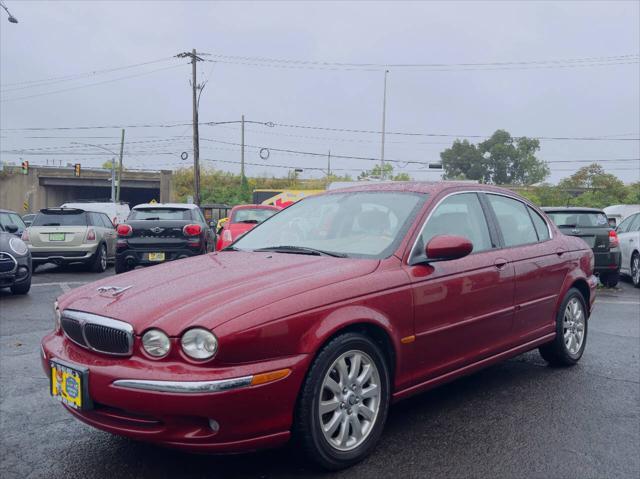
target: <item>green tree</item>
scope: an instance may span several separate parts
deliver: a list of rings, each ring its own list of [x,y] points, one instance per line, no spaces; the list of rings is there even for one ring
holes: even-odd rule
[[[539,140],[523,137],[514,139],[506,130],[497,130],[490,138],[476,145],[472,144],[466,140],[455,140],[452,146],[441,153],[445,179],[460,179],[475,180],[485,183],[502,184],[529,185],[543,181],[551,173],[545,162],[536,158],[535,153],[540,149]]]
[[[374,166],[371,170],[366,170],[361,173],[358,177],[359,180],[372,178],[377,179],[382,178],[382,173],[384,170],[384,178],[395,181],[410,181],[411,179],[410,175],[406,173],[402,172],[394,175],[394,168],[392,164],[387,161],[384,165],[384,169],[378,164]]]
[[[610,173],[606,173],[603,167],[596,163],[581,168],[573,175],[559,182],[558,188],[566,194],[574,197],[570,201],[570,205],[595,207],[600,208],[615,204],[622,204],[633,200],[634,193],[638,188],[637,184],[627,186],[616,176]]]

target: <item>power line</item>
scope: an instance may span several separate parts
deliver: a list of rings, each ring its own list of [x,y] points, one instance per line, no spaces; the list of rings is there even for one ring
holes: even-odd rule
[[[0,101],[4,102],[8,102],[38,97],[72,91],[82,89],[99,85],[123,80],[143,76],[162,71],[182,67],[184,64],[179,64],[148,71],[136,74],[116,78],[73,87],[67,88],[25,96],[9,98],[5,98]]]
[[[160,59],[107,69],[97,70],[83,73],[61,76],[53,77],[37,80],[30,80],[18,82],[4,83],[3,86],[2,91],[12,91],[34,87],[48,86],[48,85],[65,81],[70,81],[82,78],[87,77],[110,73],[127,69],[135,68],[152,64],[173,60],[173,57],[166,57]],[[15,85],[24,85],[14,88],[3,88],[7,86],[11,87]]]

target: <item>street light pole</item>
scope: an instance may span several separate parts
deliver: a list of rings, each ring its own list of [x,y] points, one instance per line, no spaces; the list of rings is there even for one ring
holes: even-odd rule
[[[13,16],[3,2],[0,2],[0,6],[7,12],[8,16],[8,21],[11,23],[17,24],[18,22],[17,18]]]
[[[386,117],[386,106],[387,84],[387,76],[389,72],[388,70],[385,70],[384,77],[383,105],[382,114],[382,126],[381,149],[381,160],[380,164],[381,168],[381,179],[384,180],[385,178],[384,162],[385,144],[385,139]]]
[[[115,159],[115,155],[111,160],[111,202],[116,203],[116,190],[115,188],[116,180]],[[85,143],[75,142],[70,142],[72,144],[95,147],[106,151],[114,155],[118,154],[109,149],[99,145]]]

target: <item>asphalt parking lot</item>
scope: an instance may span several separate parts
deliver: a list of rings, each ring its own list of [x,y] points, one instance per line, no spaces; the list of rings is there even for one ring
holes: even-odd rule
[[[601,289],[590,324],[587,348],[581,363],[572,369],[547,368],[536,350],[447,385],[399,403],[393,407],[381,443],[371,457],[353,468],[330,476],[355,478],[400,477],[453,478],[457,477],[640,478],[640,291],[623,282],[618,289]],[[42,268],[35,276],[31,292],[25,296],[12,296],[7,289],[0,292],[0,478],[79,478],[314,477],[324,475],[310,467],[293,447],[245,455],[229,456],[191,455],[121,438],[90,428],[73,419],[59,404],[49,397],[47,380],[39,362],[39,339],[52,328],[52,303],[57,296],[70,289],[113,273],[113,267],[101,275],[74,268]]]

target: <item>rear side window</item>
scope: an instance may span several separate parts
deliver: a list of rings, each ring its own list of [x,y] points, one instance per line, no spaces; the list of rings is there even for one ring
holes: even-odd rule
[[[532,208],[528,207],[528,210],[533,221],[536,232],[538,236],[538,241],[545,241],[550,238],[549,231],[546,221]]]
[[[640,214],[636,214],[631,224],[630,225],[629,229],[626,231],[632,232],[636,231],[640,231]]]
[[[527,210],[527,206],[521,202],[507,197],[487,193],[487,197],[495,213],[503,238],[506,247],[535,243],[539,240],[531,218]]]
[[[99,216],[102,223],[102,224],[105,228],[112,229],[114,228],[113,224],[107,215],[103,213],[102,212]]]
[[[166,208],[142,208],[132,210],[129,219],[132,220],[184,220],[191,221],[192,219],[190,209]]]
[[[87,226],[87,213],[83,211],[71,211],[67,212],[42,212],[37,215],[32,224],[32,226]]]
[[[473,252],[492,249],[492,244],[488,227],[480,201],[475,193],[464,193],[450,196],[439,204],[429,219],[420,237],[422,243],[420,251],[424,251],[424,248],[433,237],[439,235],[453,235],[465,237],[473,243]]]

